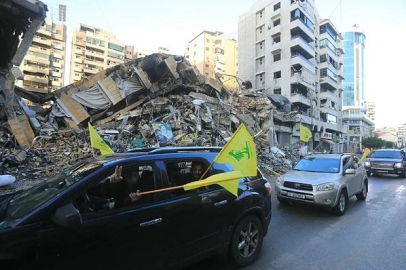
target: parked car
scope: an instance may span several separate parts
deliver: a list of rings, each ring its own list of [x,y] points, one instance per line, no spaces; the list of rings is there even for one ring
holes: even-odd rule
[[[142,199],[134,205],[110,209],[114,199],[102,197],[100,190],[119,165],[124,170],[138,168],[139,181],[145,181],[144,176],[148,177],[152,189],[160,189],[176,186],[180,178],[190,171],[191,162],[199,161],[208,166],[222,148],[159,148],[104,156],[81,163],[64,172],[47,179],[42,183],[28,190],[0,198],[0,265],[5,266],[7,262],[24,263],[27,269],[65,269],[126,269],[168,269],[184,267],[213,254],[227,254],[238,266],[246,266],[252,263],[258,258],[271,218],[271,186],[258,170],[257,177],[241,178],[237,198],[219,185],[214,185],[192,191],[172,190],[153,194],[143,203]],[[214,164],[208,174],[211,175],[232,170],[231,166],[224,164]],[[16,269],[15,263],[11,269]]]
[[[358,158],[354,157],[351,167],[344,171],[343,167],[349,160],[351,156],[346,154],[313,154],[305,157],[298,162],[293,169],[277,179],[275,187],[277,198],[280,203],[295,202],[330,208],[338,215],[343,215],[346,210],[349,198],[355,195],[358,200],[365,200],[368,192],[368,180],[365,169],[361,166],[357,166]]]
[[[365,162],[364,165],[367,171],[368,177],[372,174],[376,175],[381,174],[394,174],[398,175],[402,178],[406,178],[406,156],[404,150],[390,149],[380,149],[374,151]]]

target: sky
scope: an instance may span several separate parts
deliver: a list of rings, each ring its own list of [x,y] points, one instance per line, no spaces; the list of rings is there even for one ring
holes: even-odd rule
[[[70,58],[70,45],[72,41],[72,32],[82,23],[107,30],[116,34],[118,39],[135,46],[135,51],[142,49],[154,51],[161,46],[169,48],[173,54],[183,55],[187,43],[204,30],[221,31],[237,38],[238,18],[250,9],[257,0],[150,0],[146,1],[136,0],[41,0],[49,6],[48,16],[56,22],[58,18],[58,4],[67,4],[67,19],[66,23],[68,31],[67,49],[68,63]],[[406,123],[406,87],[402,80],[406,78],[406,74],[401,67],[406,64],[406,0],[315,0],[315,4],[321,19],[329,18],[341,33],[356,23],[366,33],[365,56],[365,93],[367,101],[375,101],[376,113],[375,127],[398,127]]]

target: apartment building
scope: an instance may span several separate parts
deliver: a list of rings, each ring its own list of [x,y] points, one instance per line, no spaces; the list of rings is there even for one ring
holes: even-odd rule
[[[134,46],[128,45],[126,45],[125,48],[125,61],[130,61],[134,59],[135,59],[134,50]]]
[[[17,81],[17,86],[23,87],[27,90],[39,93],[47,93],[51,91],[56,90],[64,86],[65,63],[66,47],[66,25],[53,23],[50,19],[46,19],[45,23],[37,32],[29,49],[20,67],[24,75],[24,79]]]
[[[232,90],[236,90],[238,86],[237,76],[238,74],[238,49],[237,40],[225,37],[223,32],[215,31],[216,32],[208,31],[203,31],[188,43],[186,49],[185,58],[199,70],[201,74],[211,78],[217,78],[221,80],[227,89]]]
[[[373,136],[375,127],[374,121],[375,117],[375,107],[373,103],[369,103],[365,101],[365,97],[366,93],[364,85],[364,62],[365,58],[364,54],[366,37],[363,31],[356,24],[348,31],[344,32],[343,46],[345,53],[343,71],[346,79],[343,85],[343,122],[349,126],[348,133],[348,141],[360,148],[362,147],[362,139]]]
[[[101,29],[81,24],[80,23],[80,28],[74,31],[72,42],[71,62],[70,79],[70,83],[76,82],[82,79],[90,76],[110,67],[123,63],[126,59],[128,60],[132,59],[131,55],[134,50],[132,46],[126,46],[124,42],[117,39],[116,35]]]
[[[249,11],[240,17],[238,29],[239,51],[238,55],[239,71],[239,77],[243,80],[250,80],[253,84],[254,90],[268,95],[283,95],[291,101],[291,110],[297,112],[297,119],[291,124],[280,121],[274,119],[278,141],[286,144],[295,145],[299,144],[299,123],[307,126],[313,131],[313,139],[308,144],[315,149],[332,149],[336,151],[344,151],[342,136],[345,132],[342,121],[342,84],[343,76],[341,70],[343,52],[341,42],[342,38],[339,32],[329,20],[320,20],[313,0],[290,1],[274,0],[258,0]],[[290,132],[286,127],[291,127]]]
[[[397,134],[398,138],[401,143],[403,147],[406,147],[406,123],[404,124],[400,127],[398,127]]]

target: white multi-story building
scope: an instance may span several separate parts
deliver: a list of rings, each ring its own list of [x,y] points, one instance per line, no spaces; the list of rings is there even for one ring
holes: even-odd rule
[[[289,137],[290,144],[296,144],[299,140],[298,123],[306,125],[313,131],[313,140],[309,144],[315,148],[322,142],[327,142],[321,147],[343,152],[341,134],[345,133],[342,123],[342,80],[341,65],[342,61],[341,36],[338,31],[328,19],[320,21],[313,0],[290,1],[274,0],[258,0],[247,13],[240,17],[238,29],[239,52],[238,56],[239,70],[239,77],[243,80],[250,80],[255,90],[271,94],[278,94],[287,97],[292,104],[291,109],[299,113],[290,135],[286,128],[286,123],[275,123],[279,141],[287,142]]]

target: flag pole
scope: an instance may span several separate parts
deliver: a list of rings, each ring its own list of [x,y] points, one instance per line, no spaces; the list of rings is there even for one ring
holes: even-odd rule
[[[166,188],[156,190],[152,190],[140,193],[140,195],[146,195],[156,193],[168,191],[173,190],[179,189],[183,188],[183,185],[179,186],[178,186]]]

